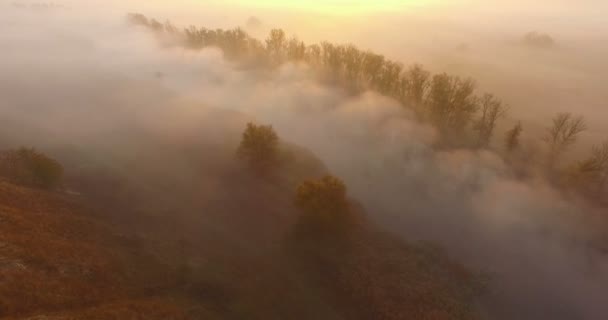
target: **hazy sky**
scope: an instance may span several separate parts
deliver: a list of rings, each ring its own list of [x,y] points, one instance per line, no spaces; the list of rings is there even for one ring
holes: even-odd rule
[[[277,10],[285,9],[338,15],[353,14],[365,14],[381,12],[402,12],[411,10],[424,9],[431,11],[441,12],[447,10],[452,13],[457,12],[472,14],[479,12],[489,12],[500,13],[504,16],[513,13],[539,17],[544,16],[552,16],[557,19],[556,14],[562,14],[564,18],[576,16],[598,17],[608,9],[608,2],[601,0],[543,0],[535,1],[513,0],[452,0],[448,1],[442,0],[300,0],[285,1],[281,0],[179,0],[175,1],[159,0],[146,1],[168,6],[182,6],[192,8],[198,6],[207,6],[211,5],[224,7],[261,8]],[[134,2],[141,0],[130,0]]]

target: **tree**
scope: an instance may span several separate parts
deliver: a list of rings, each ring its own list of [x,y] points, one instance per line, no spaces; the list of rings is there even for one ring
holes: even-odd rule
[[[363,53],[363,70],[365,79],[369,85],[373,88],[378,88],[378,80],[382,72],[384,65],[385,61],[385,57],[374,53],[369,51]]]
[[[340,46],[327,42],[322,42],[321,44],[323,65],[335,75],[340,75],[342,70],[342,66],[343,58],[344,47]]]
[[[303,211],[299,225],[309,231],[328,232],[333,233],[341,230],[345,230],[350,224],[351,217],[347,197],[347,190],[345,184],[338,178],[329,175],[317,180],[309,180],[304,182],[297,188],[295,200],[295,205]]]
[[[287,48],[287,56],[290,61],[301,61],[305,59],[306,55],[306,47],[305,43],[299,40],[296,37],[292,37],[288,43]]]
[[[409,68],[405,76],[407,89],[406,94],[408,98],[412,101],[417,104],[421,104],[430,85],[430,73],[424,69],[421,65],[415,64]]]
[[[431,118],[440,131],[446,136],[453,134],[461,134],[470,122],[473,115],[478,110],[478,98],[474,95],[475,83],[469,79],[463,79],[443,73],[444,74],[435,75],[432,80],[427,100]]]
[[[508,108],[501,101],[491,94],[485,94],[481,99],[481,114],[479,119],[477,119],[474,125],[474,130],[477,131],[478,137],[478,147],[487,147],[489,144],[493,135],[496,125],[498,119],[505,116]]]
[[[220,42],[220,46],[224,51],[227,57],[233,59],[238,57],[243,56],[247,53],[249,45],[248,41],[250,37],[242,28],[237,28],[233,30],[229,30],[225,31],[221,38]]]
[[[21,148],[17,150],[11,150],[3,153],[0,157],[0,174],[13,182],[29,186],[39,187],[47,189],[52,189],[60,184],[63,174],[63,168],[60,163],[44,154],[39,152],[32,148]]]
[[[547,131],[544,140],[547,144],[549,149],[549,165],[552,167],[556,162],[561,154],[566,151],[569,147],[575,143],[578,138],[579,134],[587,129],[585,122],[583,117],[576,117],[569,113],[560,113],[553,118],[553,123],[551,127],[547,128]]]
[[[518,122],[514,127],[506,132],[505,139],[505,146],[506,150],[508,153],[512,153],[515,149],[519,148],[520,142],[520,138],[522,131],[523,133],[523,128],[521,122]]]
[[[321,62],[321,47],[317,44],[311,44],[313,45],[309,45],[306,49],[306,61],[310,64],[314,66],[318,66]]]
[[[357,86],[361,76],[363,59],[363,54],[358,48],[353,45],[349,45],[345,47],[343,54],[344,65],[347,81],[349,81],[352,86]]]
[[[266,172],[278,164],[278,149],[279,141],[278,136],[272,127],[273,126],[256,125],[252,123],[248,123],[246,128],[242,136],[242,140],[238,148],[237,153],[238,157],[246,161],[250,166],[250,167],[259,172]]]
[[[591,156],[587,159],[576,164],[575,169],[575,175],[576,183],[586,188],[591,192],[599,194],[603,191],[608,183],[608,140],[601,145],[592,147]]]
[[[266,40],[266,48],[273,61],[279,63],[283,60],[285,53],[287,45],[287,39],[284,31],[280,29],[271,29],[269,36]]]
[[[403,66],[399,63],[388,60],[385,61],[381,76],[379,80],[378,89],[380,93],[388,95],[393,95],[397,92],[397,88],[403,68]]]

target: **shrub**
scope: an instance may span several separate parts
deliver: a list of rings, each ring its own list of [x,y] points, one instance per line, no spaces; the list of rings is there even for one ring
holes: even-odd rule
[[[296,206],[301,209],[303,213],[300,217],[300,226],[310,230],[334,232],[347,229],[352,221],[352,217],[349,208],[347,197],[347,190],[345,184],[339,179],[329,175],[317,180],[309,180],[304,182],[297,188],[295,200]]]
[[[258,171],[267,171],[278,164],[278,150],[279,140],[277,135],[272,126],[256,125],[248,122],[247,127],[242,136],[242,140],[238,148],[237,153],[238,157],[248,162],[249,165],[254,169]]]
[[[51,189],[57,186],[60,182],[63,175],[63,167],[55,160],[33,149],[21,148],[20,149],[7,151],[0,156],[0,175],[3,176],[13,182],[25,185]]]

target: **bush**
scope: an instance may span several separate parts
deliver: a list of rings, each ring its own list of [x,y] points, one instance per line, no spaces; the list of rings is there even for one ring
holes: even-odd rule
[[[262,172],[267,171],[278,164],[278,153],[279,140],[277,135],[272,126],[256,125],[248,122],[247,127],[242,136],[242,140],[237,151],[237,155],[244,160],[254,169]]]
[[[304,182],[297,188],[295,200],[296,206],[301,209],[303,213],[300,218],[300,227],[306,227],[307,230],[326,231],[334,232],[347,229],[352,221],[352,217],[349,207],[347,196],[347,190],[345,184],[339,179],[329,175],[317,180],[309,180]]]
[[[55,160],[33,149],[23,148],[20,149],[7,151],[0,155],[0,175],[15,183],[49,189],[56,187],[60,182],[63,175],[63,167]]]

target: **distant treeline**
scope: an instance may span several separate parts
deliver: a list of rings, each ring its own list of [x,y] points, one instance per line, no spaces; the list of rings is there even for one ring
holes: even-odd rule
[[[129,14],[129,20],[134,24],[144,26],[156,32],[174,35],[181,45],[193,49],[202,49],[208,47],[219,47],[229,59],[238,59],[272,66],[280,65],[286,62],[303,62],[323,72],[327,76],[353,90],[369,89],[390,97],[415,110],[421,119],[430,121],[440,130],[446,143],[453,144],[469,143],[479,147],[488,146],[499,118],[505,115],[507,108],[500,100],[490,94],[477,95],[474,80],[464,79],[444,73],[433,75],[418,64],[407,67],[371,51],[364,51],[353,45],[338,45],[327,42],[308,45],[296,37],[288,38],[283,30],[273,29],[264,43],[250,36],[241,27],[232,30],[197,28],[193,26],[183,29],[179,29],[169,22],[162,23],[139,14]]]
[[[478,94],[474,80],[451,75],[446,73],[432,74],[417,63],[407,67],[400,63],[368,50],[362,50],[352,44],[342,45],[325,42],[318,44],[307,44],[295,37],[289,38],[283,30],[273,29],[264,42],[254,38],[240,28],[230,30],[190,27],[181,29],[169,22],[162,23],[154,19],[149,19],[142,14],[128,14],[129,23],[145,27],[160,35],[167,35],[180,46],[195,50],[212,47],[220,48],[227,59],[269,67],[279,66],[287,62],[305,63],[321,73],[325,79],[329,79],[347,89],[356,91],[372,90],[394,99],[415,112],[420,120],[434,125],[441,134],[441,147],[489,148],[495,133],[498,121],[506,116],[509,107],[491,93]],[[608,151],[608,143],[595,147],[589,159],[568,166],[567,170],[555,170],[560,156],[577,140],[580,133],[587,129],[583,119],[568,113],[563,113],[555,116],[543,139],[544,156],[540,157],[529,154],[524,155],[520,142],[523,129],[521,123],[516,123],[514,127],[506,132],[503,142],[502,155],[519,171],[529,170],[530,159],[548,168],[550,179],[556,181],[567,181],[569,185],[584,185],[583,189],[599,190],[602,195],[608,183],[608,157],[603,157]]]

